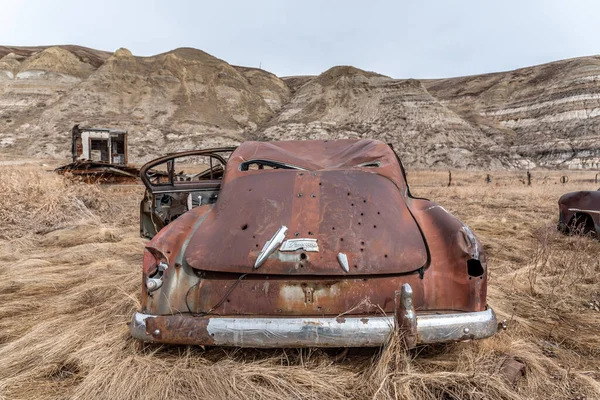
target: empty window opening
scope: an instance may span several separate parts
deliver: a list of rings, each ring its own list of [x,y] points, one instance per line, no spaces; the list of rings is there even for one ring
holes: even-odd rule
[[[90,139],[90,156],[91,160],[96,161],[109,162],[108,139]]]
[[[358,165],[358,167],[371,168],[376,168],[381,166],[381,162],[379,161],[372,161],[370,162],[366,162]]]
[[[281,162],[269,160],[250,160],[244,162],[240,164],[240,170],[243,171],[259,170],[268,169],[286,169],[305,170],[304,168],[288,164]]]

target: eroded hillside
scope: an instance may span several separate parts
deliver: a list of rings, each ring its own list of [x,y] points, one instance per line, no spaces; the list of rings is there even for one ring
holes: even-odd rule
[[[243,133],[256,130],[258,126],[273,115],[289,97],[289,89],[280,79],[265,71],[234,67],[197,49],[178,49],[151,57],[135,57],[127,49],[119,49],[103,61],[97,68],[84,62],[64,48],[50,47],[25,58],[12,52],[3,57],[0,66],[7,65],[11,70],[3,70],[4,79],[0,83],[0,132],[2,143],[16,152],[32,156],[67,156],[69,149],[69,127],[77,122],[98,126],[118,126],[130,131],[130,152],[134,161],[143,161],[163,153],[199,147],[238,143],[244,139]]]
[[[564,60],[507,72],[448,79],[425,81],[425,85],[432,94],[470,123],[478,126],[501,146],[532,161],[537,166],[572,168],[599,168],[600,161],[600,56]]]
[[[491,157],[489,149],[494,147],[494,142],[483,134],[479,129],[468,124],[461,117],[434,98],[417,79],[399,80],[345,66],[332,68],[315,78],[308,80],[295,91],[294,95],[281,111],[257,136],[261,138],[273,140],[279,138],[287,139],[298,138],[323,139],[334,138],[374,138],[390,143],[402,154],[404,162],[412,166],[424,167],[439,166],[473,167],[481,164],[497,166],[502,166],[501,157]]]
[[[235,144],[247,139],[287,139],[371,137],[392,143],[410,167],[469,168],[525,168],[529,167],[594,168],[600,166],[600,57],[588,57],[563,61],[506,72],[458,78],[430,80],[396,79],[348,66],[333,67],[320,75],[279,78],[261,69],[233,66],[198,49],[182,48],[150,57],[137,57],[124,48],[112,53],[75,46],[36,47],[0,47],[0,148],[2,152],[26,156],[67,158],[70,150],[70,128],[74,123],[125,128],[130,132],[130,160],[139,163],[168,152],[204,147]]]

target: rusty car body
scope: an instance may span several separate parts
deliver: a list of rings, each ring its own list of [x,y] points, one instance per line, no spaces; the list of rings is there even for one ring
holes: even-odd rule
[[[600,235],[600,191],[578,191],[564,194],[558,201],[559,209],[559,216],[558,229],[564,233],[577,234],[589,234],[595,236]]]
[[[406,346],[484,338],[493,335],[498,327],[494,311],[486,305],[488,271],[482,246],[469,228],[439,205],[411,195],[400,160],[391,147],[377,140],[349,140],[245,142],[238,147],[193,151],[160,158],[145,165],[140,172],[148,191],[141,205],[141,236],[152,237],[144,251],[141,311],[134,313],[129,329],[135,338],[149,342],[249,347],[354,347],[381,346],[396,328],[401,330]],[[177,173],[176,161],[192,157],[208,157],[208,170],[195,174]],[[154,172],[160,164],[167,164],[167,173],[157,178]]]

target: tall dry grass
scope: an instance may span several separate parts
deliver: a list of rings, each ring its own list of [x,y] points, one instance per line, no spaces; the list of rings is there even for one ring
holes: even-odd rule
[[[342,361],[337,361],[335,351],[314,349],[253,350],[147,345],[131,340],[126,323],[138,305],[143,240],[138,238],[137,205],[142,189],[127,187],[99,187],[70,183],[63,178],[32,167],[0,169],[0,217],[1,221],[0,267],[0,399],[186,399],[195,398],[290,399],[353,398],[402,399],[465,399],[600,398],[600,313],[594,307],[600,294],[599,243],[588,238],[558,236],[554,229],[557,197],[565,191],[594,186],[575,173],[569,185],[537,184],[529,188],[505,173],[506,182],[481,183],[486,174],[454,172],[455,186],[445,187],[444,173],[423,171],[409,174],[414,194],[433,198],[470,225],[486,246],[491,271],[489,301],[501,317],[509,321],[508,329],[487,340],[403,351],[396,336],[381,350],[352,349]],[[508,382],[500,372],[505,359],[515,359],[525,364],[525,375],[515,383]]]

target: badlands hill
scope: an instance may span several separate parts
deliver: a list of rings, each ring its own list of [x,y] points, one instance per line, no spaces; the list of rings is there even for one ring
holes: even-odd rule
[[[429,80],[396,79],[346,66],[334,67],[317,76],[278,77],[261,69],[233,66],[200,50],[183,48],[150,57],[137,57],[124,48],[112,53],[75,46],[34,47],[0,47],[0,152],[39,157],[69,157],[70,129],[74,123],[96,126],[119,127],[130,131],[130,155],[133,162],[139,163],[168,152],[211,146],[234,144],[247,139],[359,138],[370,137],[392,143],[409,167],[504,168],[547,167],[570,168],[600,168],[600,57],[585,57],[505,72],[457,78]]]

